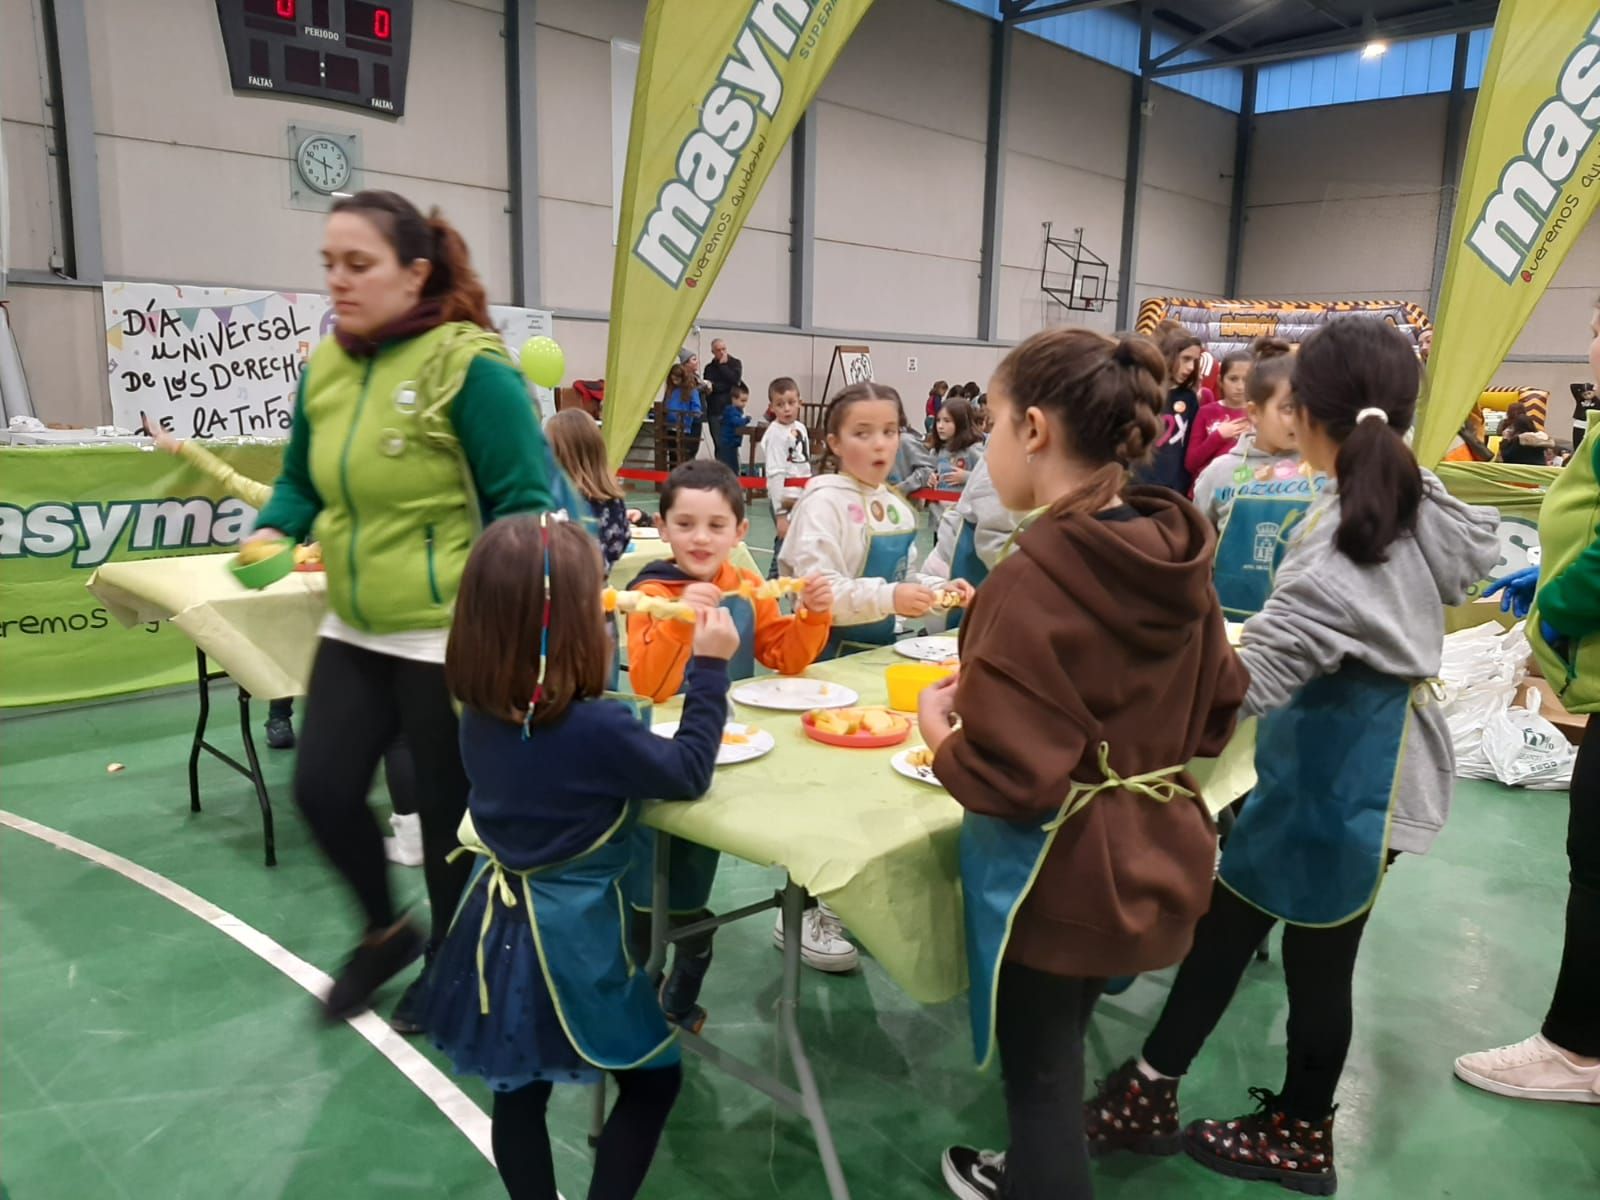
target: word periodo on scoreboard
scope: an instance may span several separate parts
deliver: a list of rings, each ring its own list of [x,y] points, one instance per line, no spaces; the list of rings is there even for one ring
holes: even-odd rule
[[[232,83],[235,90],[292,94],[394,116],[403,115],[412,26],[413,0],[237,0],[216,0]]]

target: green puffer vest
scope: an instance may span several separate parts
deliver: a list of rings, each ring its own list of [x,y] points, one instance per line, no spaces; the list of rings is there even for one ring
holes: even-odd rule
[[[1600,480],[1597,476],[1596,457],[1600,452],[1600,435],[1592,431],[1572,459],[1548,489],[1541,506],[1539,521],[1541,589],[1573,564],[1594,539],[1600,523]],[[1541,633],[1541,615],[1537,597],[1525,628],[1543,674],[1568,710],[1579,714],[1600,711],[1600,633],[1565,643],[1566,655],[1549,646]]]
[[[308,360],[303,401],[310,431],[309,472],[324,505],[313,530],[327,564],[328,600],[333,612],[355,629],[382,634],[447,627],[468,554],[481,525],[479,500],[450,419],[450,408],[476,355],[485,354],[510,362],[499,337],[468,322],[455,322],[384,347],[371,361],[352,357],[332,337],[324,338]]]

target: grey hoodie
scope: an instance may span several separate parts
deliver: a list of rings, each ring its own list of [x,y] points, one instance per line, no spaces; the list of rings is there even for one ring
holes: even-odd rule
[[[973,469],[963,490],[961,500],[948,507],[938,525],[935,548],[928,561],[929,571],[947,571],[950,567],[963,523],[974,524],[974,550],[986,567],[993,569],[1017,528],[1019,518],[1000,503],[985,457]]]
[[[1336,672],[1347,658],[1387,675],[1420,682],[1435,679],[1440,668],[1444,629],[1443,606],[1463,603],[1468,587],[1484,578],[1499,557],[1496,510],[1469,507],[1448,494],[1435,476],[1424,470],[1424,493],[1415,534],[1403,536],[1390,547],[1386,563],[1361,566],[1337,551],[1333,542],[1341,511],[1337,485],[1332,479],[1312,506],[1277,573],[1274,589],[1264,608],[1244,625],[1240,655],[1252,676],[1244,710],[1254,716],[1282,708],[1313,678]],[[1451,740],[1441,706],[1421,692],[1403,751],[1400,785],[1392,815],[1390,847],[1398,851],[1425,854],[1449,813],[1455,767]]]
[[[1245,483],[1246,488],[1258,482],[1266,482],[1277,488],[1277,494],[1282,494],[1283,482],[1276,482],[1281,464],[1290,464],[1297,469],[1300,461],[1298,449],[1274,453],[1257,449],[1252,437],[1247,435],[1239,440],[1233,448],[1207,465],[1196,480],[1194,492],[1194,503],[1215,527],[1220,528],[1226,521],[1241,486],[1236,476],[1240,467],[1248,467],[1256,478]],[[1308,499],[1322,489],[1322,477],[1318,476],[1314,481],[1301,476],[1304,494]]]

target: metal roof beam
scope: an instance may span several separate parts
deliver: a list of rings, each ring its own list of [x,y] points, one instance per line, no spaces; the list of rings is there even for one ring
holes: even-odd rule
[[[1228,20],[1200,33],[1155,57],[1151,62],[1152,68],[1158,68],[1184,54],[1216,39],[1268,9],[1278,4],[1281,0],[1259,0]]]
[[[1012,24],[1024,24],[1059,15],[1122,6],[1131,0],[1057,0],[1051,3],[1038,4],[1036,0],[1002,0],[1002,19]]]
[[[1377,23],[1371,27],[1349,29],[1274,43],[1265,43],[1244,52],[1195,63],[1170,64],[1153,68],[1153,75],[1163,77],[1212,69],[1278,62],[1361,46],[1373,40],[1404,41],[1423,37],[1465,32],[1494,24],[1499,0],[1468,0],[1464,3]]]

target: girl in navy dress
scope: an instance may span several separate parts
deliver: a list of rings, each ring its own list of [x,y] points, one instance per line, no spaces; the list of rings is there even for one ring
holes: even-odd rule
[[[596,545],[578,524],[537,516],[507,518],[490,527],[472,550],[459,594],[445,668],[450,690],[461,704],[461,754],[471,785],[458,853],[477,856],[473,875],[433,966],[422,1018],[426,1031],[459,1071],[483,1076],[494,1091],[492,1142],[499,1172],[512,1200],[554,1200],[557,1196],[545,1112],[554,1082],[594,1083],[604,1069],[616,1078],[620,1094],[598,1143],[589,1200],[626,1200],[640,1188],[681,1082],[680,1055],[648,979],[626,951],[619,882],[629,862],[628,835],[643,798],[696,799],[709,787],[726,714],[727,660],[738,646],[738,633],[722,609],[702,613],[696,629],[681,724],[674,739],[657,738],[627,705],[601,698],[612,652],[601,604],[602,564]]]

